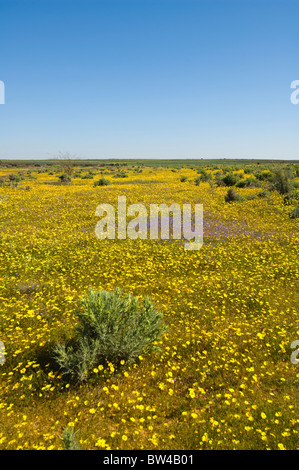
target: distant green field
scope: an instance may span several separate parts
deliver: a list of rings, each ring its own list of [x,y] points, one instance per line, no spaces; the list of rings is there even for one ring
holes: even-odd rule
[[[255,159],[230,159],[225,158],[221,159],[75,159],[71,162],[76,166],[110,166],[114,165],[119,166],[129,166],[140,165],[154,167],[192,167],[200,165],[249,165],[260,164],[264,165],[283,164],[291,164],[298,163],[299,159],[295,160]],[[59,164],[62,159],[55,159],[9,160],[4,159],[0,161],[0,166],[5,167],[11,167],[50,166]]]

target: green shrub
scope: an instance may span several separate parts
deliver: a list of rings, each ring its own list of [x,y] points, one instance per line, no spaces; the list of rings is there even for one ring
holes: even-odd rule
[[[200,174],[200,180],[204,182],[206,182],[212,179],[212,177],[211,173],[206,172],[204,169],[202,170],[198,170],[197,173]]]
[[[299,205],[295,207],[292,212],[289,213],[290,218],[295,219],[295,218],[299,218]]]
[[[271,193],[270,192],[266,190],[263,190],[261,191],[256,195],[261,198],[266,198],[271,196]]]
[[[225,187],[226,185],[222,179],[217,176],[215,180],[215,183],[217,187]]]
[[[186,182],[188,178],[187,176],[181,176],[180,179],[181,182]]]
[[[236,193],[235,189],[233,188],[229,188],[225,197],[225,202],[231,203],[232,202],[242,202],[244,199],[240,194]]]
[[[18,175],[14,174],[9,174],[8,177],[9,181],[19,182],[19,178]]]
[[[98,180],[94,182],[94,187],[98,186],[102,186],[109,185],[111,184],[110,180],[107,179],[103,177]]]
[[[281,194],[286,194],[290,192],[291,191],[293,187],[292,183],[289,178],[289,174],[286,170],[282,170],[280,169],[274,173],[273,184],[273,189],[275,189]]]
[[[235,185],[235,186],[239,188],[250,187],[254,187],[261,186],[261,185],[255,177],[250,177],[239,180]]]
[[[273,178],[273,174],[271,172],[267,171],[259,171],[254,174],[254,175],[257,180],[262,181],[271,181]]]
[[[243,187],[249,186],[248,180],[249,178],[245,179],[243,179],[239,181],[236,183],[236,187],[241,188],[245,188]]]
[[[59,177],[61,183],[64,184],[70,184],[72,180],[71,179],[70,175],[66,173],[64,173],[58,176],[58,179]]]
[[[93,177],[93,174],[89,173],[86,174],[81,176],[81,179],[93,179],[94,175]]]
[[[283,201],[284,205],[290,205],[294,203],[299,200],[299,191],[294,191],[291,193],[289,193],[285,195]]]
[[[75,436],[76,436],[76,432],[70,427],[66,427],[62,435],[62,439],[64,447],[64,450],[81,450],[81,448],[77,439]]]
[[[142,308],[137,298],[130,295],[123,296],[118,288],[115,292],[90,290],[87,296],[81,299],[81,308],[75,313],[80,323],[76,328],[77,335],[67,344],[57,344],[54,350],[54,358],[66,375],[73,379],[81,381],[86,380],[90,371],[97,365],[111,362],[116,366],[122,361],[131,363],[143,352],[147,352],[153,347],[152,343],[160,338],[166,329],[162,321],[164,316],[156,310],[148,297],[144,299]]]
[[[126,171],[122,170],[120,171],[113,176],[115,178],[124,178],[128,177],[128,174],[124,172]]]
[[[233,186],[238,182],[239,178],[238,176],[232,173],[229,173],[223,177],[222,180],[226,186]]]

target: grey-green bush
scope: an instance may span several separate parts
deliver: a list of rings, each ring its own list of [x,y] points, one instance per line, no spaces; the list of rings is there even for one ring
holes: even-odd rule
[[[72,180],[71,179],[70,175],[66,173],[64,173],[59,176],[58,177],[61,183],[64,184],[70,184]]]
[[[295,219],[295,218],[299,218],[299,205],[293,209],[294,210],[289,213],[290,218]]]
[[[234,186],[239,180],[239,179],[238,175],[232,173],[228,173],[225,177],[222,178],[222,180],[226,186]]]
[[[229,203],[234,202],[241,202],[245,199],[239,194],[235,192],[234,188],[229,188],[226,195],[225,196],[225,202]]]
[[[79,443],[75,436],[76,436],[76,432],[71,428],[70,427],[66,427],[64,430],[62,437],[63,442],[64,450],[81,450],[80,444]]]
[[[87,379],[90,371],[97,365],[111,362],[116,366],[123,360],[128,363],[133,362],[140,354],[149,351],[153,346],[153,342],[161,338],[166,329],[166,325],[164,325],[162,313],[156,310],[148,297],[145,298],[142,306],[140,306],[138,299],[130,294],[123,296],[118,288],[115,292],[90,290],[87,296],[80,301],[81,307],[76,313],[79,323],[76,327],[77,336],[68,344],[57,344],[54,350],[54,358],[61,368],[63,373],[76,380],[82,381]]]
[[[281,194],[286,194],[288,193],[292,190],[293,186],[291,181],[290,180],[290,175],[288,171],[280,169],[280,170],[276,171],[274,175],[273,182],[273,189],[275,189]]]
[[[94,181],[94,187],[99,186],[104,186],[109,185],[111,184],[110,180],[107,179],[103,177],[102,178],[98,179],[100,180]]]

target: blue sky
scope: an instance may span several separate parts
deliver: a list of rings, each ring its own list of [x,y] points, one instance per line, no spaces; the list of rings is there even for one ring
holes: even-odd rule
[[[299,0],[34,0],[0,0],[0,79],[5,85],[5,104],[0,106],[0,159],[49,158],[68,153],[79,158],[246,158],[299,159],[299,106],[291,103],[291,82],[299,78]]]

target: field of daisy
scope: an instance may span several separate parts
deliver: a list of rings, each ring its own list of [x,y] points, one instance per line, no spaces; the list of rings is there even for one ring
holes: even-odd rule
[[[298,166],[287,165],[293,189],[282,190],[272,185],[273,168],[265,165],[187,165],[96,165],[68,168],[66,161],[53,164],[18,168],[0,167],[0,338],[5,348],[5,361],[0,367],[0,449],[64,449],[67,435],[80,449],[146,449],[188,450],[205,449],[298,449],[299,427],[298,410],[299,364],[291,360],[291,343],[299,339],[298,305],[299,301],[298,224]],[[153,352],[139,355],[135,362],[118,368],[112,362],[94,367],[87,381],[71,383],[53,363],[53,348],[58,342],[70,337],[75,326],[79,299],[85,296],[89,289],[113,291],[118,288],[139,298],[150,297],[163,316],[167,329]],[[118,196],[126,196],[128,204],[141,203],[146,207],[153,203],[203,204],[203,245],[200,250],[186,251],[180,240],[123,239],[99,240],[95,234],[97,205],[107,203],[117,207]]]

